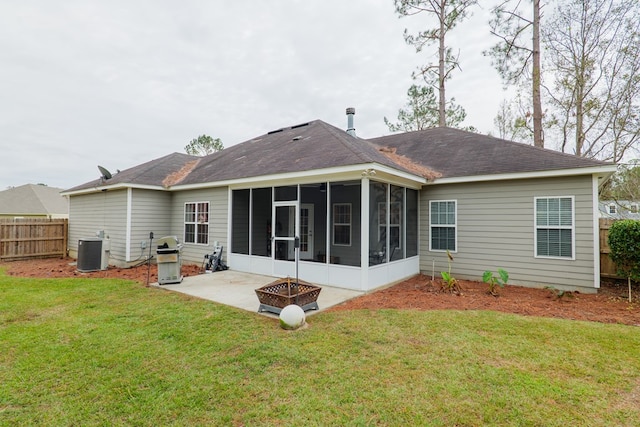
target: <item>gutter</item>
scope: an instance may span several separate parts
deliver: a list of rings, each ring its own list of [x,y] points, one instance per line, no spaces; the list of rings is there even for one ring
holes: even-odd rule
[[[530,172],[518,173],[510,173],[486,175],[471,176],[443,178],[437,178],[426,184],[428,185],[449,184],[468,183],[494,181],[557,177],[562,177],[586,175],[598,175],[602,178],[601,186],[617,169],[617,165],[607,165],[603,166],[597,166],[581,168],[563,169]]]

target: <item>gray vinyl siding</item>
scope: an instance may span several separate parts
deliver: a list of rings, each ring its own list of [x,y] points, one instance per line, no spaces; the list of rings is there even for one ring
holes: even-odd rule
[[[144,261],[149,255],[149,238],[150,232],[154,232],[154,241],[164,236],[171,235],[171,194],[167,192],[150,190],[136,189],[132,189],[131,224],[130,257],[132,262]],[[154,257],[157,247],[153,242],[151,245],[151,255]],[[144,250],[141,247],[143,240],[147,246]]]
[[[457,252],[453,253],[452,276],[461,279],[481,280],[483,271],[503,268],[509,272],[510,283],[536,287],[553,286],[560,289],[579,289],[585,292],[594,291],[593,209],[591,176],[575,177],[425,186],[420,194],[420,207],[422,214],[420,229],[420,268],[423,273],[431,275],[435,260],[435,273],[437,277],[448,268],[446,253],[429,250],[429,201],[434,200],[457,200]],[[534,197],[548,197],[573,196],[575,205],[574,218],[575,235],[574,260],[562,259],[536,258],[534,254]]]
[[[104,231],[104,235],[110,239],[111,245],[111,258],[125,259],[125,239],[127,204],[127,190],[115,190],[70,197],[69,210],[69,241],[68,245],[71,256],[77,255],[78,240],[97,237],[97,232]]]
[[[70,255],[77,256],[78,239],[96,237],[96,232],[104,230],[104,235],[109,238],[110,246],[110,265],[125,267],[145,260],[148,255],[149,233],[154,231],[154,239],[168,234],[170,230],[170,205],[171,195],[165,192],[148,190],[132,189],[130,254],[128,260],[126,255],[127,209],[127,189],[75,196],[70,198],[69,244]],[[140,249],[142,240],[147,246],[145,250]]]
[[[184,209],[185,203],[196,202],[209,202],[209,240],[208,245],[199,244],[185,243],[183,247],[182,254],[183,263],[194,264],[202,264],[205,254],[211,254],[213,251],[214,242],[217,241],[224,246],[223,258],[226,262],[228,251],[227,235],[228,221],[228,206],[229,200],[227,187],[197,190],[183,191],[172,193],[171,210],[171,234],[178,236],[181,242],[184,242]]]

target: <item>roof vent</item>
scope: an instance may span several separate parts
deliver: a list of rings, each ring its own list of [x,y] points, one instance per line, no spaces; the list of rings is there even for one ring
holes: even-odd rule
[[[354,122],[355,108],[351,107],[350,107],[346,109],[347,120],[348,118],[347,130],[346,132],[350,135],[355,137],[357,135],[356,134],[354,126]]]
[[[269,135],[281,132],[285,131],[284,130],[284,128],[279,129],[275,130],[274,130],[267,133]]]
[[[308,121],[307,123],[304,123],[296,125],[291,127],[291,129],[295,129],[307,126],[309,125]]]

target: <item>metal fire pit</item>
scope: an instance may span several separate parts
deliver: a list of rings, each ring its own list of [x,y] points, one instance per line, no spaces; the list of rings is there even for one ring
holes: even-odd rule
[[[278,314],[288,305],[294,304],[298,305],[305,311],[318,309],[317,299],[321,290],[320,287],[301,280],[296,283],[295,279],[287,278],[285,279],[279,279],[269,284],[255,290],[260,303],[258,312],[266,311]]]

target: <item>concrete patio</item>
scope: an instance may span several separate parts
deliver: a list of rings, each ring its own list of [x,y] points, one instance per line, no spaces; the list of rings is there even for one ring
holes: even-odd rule
[[[164,289],[182,293],[257,313],[260,303],[254,290],[277,280],[273,277],[247,273],[229,270],[193,276],[185,277],[181,283],[160,285],[156,282],[153,286]],[[323,286],[317,300],[319,309],[307,311],[307,316],[318,312],[364,294],[364,292],[325,286]],[[277,315],[267,312],[259,313],[271,317],[277,317]]]

